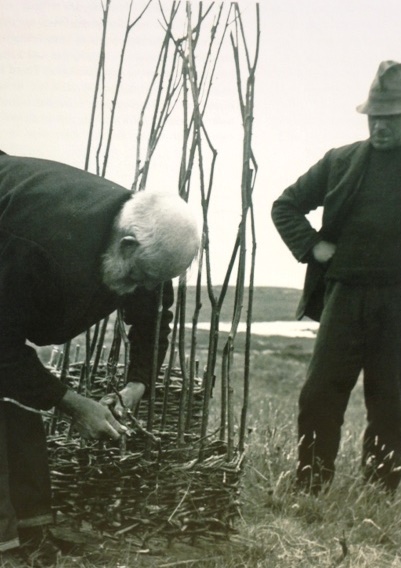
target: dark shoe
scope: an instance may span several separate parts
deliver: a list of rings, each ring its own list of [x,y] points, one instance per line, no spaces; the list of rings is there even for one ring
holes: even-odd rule
[[[56,565],[57,559],[60,555],[60,549],[53,541],[50,533],[47,527],[38,526],[40,527],[25,527],[19,529],[20,549],[20,553],[25,560],[27,566],[38,568],[42,568],[54,566]]]
[[[308,474],[297,472],[295,483],[295,492],[307,494],[311,495],[316,496],[327,493],[330,488],[332,482],[333,476],[332,472],[325,472],[325,474],[319,473]]]
[[[374,456],[370,456],[362,466],[362,470],[365,483],[368,484],[375,485],[382,489],[390,495],[394,495],[401,481],[401,466],[385,458],[380,464]]]
[[[3,568],[26,568],[27,564],[24,557],[21,553],[20,548],[16,548],[4,552],[0,552],[0,566]]]

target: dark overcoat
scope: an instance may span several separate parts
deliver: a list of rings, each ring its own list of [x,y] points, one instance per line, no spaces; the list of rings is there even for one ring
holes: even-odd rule
[[[39,345],[61,344],[73,338],[118,308],[122,308],[126,323],[130,324],[131,354],[130,380],[148,383],[153,357],[153,343],[158,305],[158,291],[139,289],[133,294],[120,298],[104,286],[101,275],[101,259],[109,243],[113,222],[124,204],[132,196],[128,190],[107,180],[70,166],[46,160],[2,155],[0,159],[0,398],[11,398],[30,407],[46,409],[58,403],[67,388],[40,363],[35,351],[26,341]],[[171,282],[164,286],[163,310],[160,337],[159,360],[163,360],[167,347],[173,293]]]
[[[315,261],[312,255],[312,249],[321,239],[336,243],[346,216],[360,187],[366,168],[370,146],[369,140],[358,142],[328,151],[322,159],[292,185],[288,187],[274,203],[272,209],[272,217],[275,225],[282,238],[298,261],[308,264],[303,291],[296,315],[299,320],[305,315],[319,322],[323,306],[325,283],[325,266]],[[323,207],[322,224],[320,230],[314,229],[307,218],[307,214],[321,206]]]

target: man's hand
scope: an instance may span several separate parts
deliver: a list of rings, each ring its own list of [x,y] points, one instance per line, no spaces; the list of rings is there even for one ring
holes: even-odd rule
[[[129,382],[118,394],[112,393],[106,395],[101,399],[100,403],[109,408],[115,417],[120,418],[124,418],[124,409],[134,410],[145,392],[145,387],[143,383]]]
[[[332,258],[334,254],[336,249],[336,245],[330,242],[322,240],[313,247],[312,252],[314,257],[317,262],[322,263],[326,263]]]
[[[58,405],[61,410],[72,417],[72,423],[78,430],[82,437],[93,439],[108,438],[119,439],[121,434],[127,432],[127,428],[118,422],[111,411],[103,405],[91,399],[82,396],[70,390],[68,390]]]

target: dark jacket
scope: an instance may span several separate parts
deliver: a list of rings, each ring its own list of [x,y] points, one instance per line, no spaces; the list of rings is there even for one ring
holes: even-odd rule
[[[366,167],[370,145],[369,141],[363,141],[331,150],[305,174],[283,192],[281,196],[273,203],[272,218],[279,233],[297,260],[308,264],[303,293],[296,315],[300,320],[304,315],[319,321],[323,306],[325,266],[315,261],[311,253],[313,246],[323,239],[336,243],[342,227],[342,223],[353,202],[354,197],[360,186]],[[322,227],[318,232],[313,228],[306,217],[307,214],[323,205]]]
[[[27,340],[37,345],[61,344],[73,338],[118,308],[122,308],[126,322],[135,328],[130,331],[132,359],[130,379],[147,383],[151,372],[154,330],[157,314],[157,291],[138,290],[122,298],[109,291],[101,281],[101,258],[109,242],[113,222],[124,204],[131,196],[128,190],[100,177],[66,165],[40,159],[15,157],[1,155],[0,164],[0,397],[9,397],[34,408],[47,409],[57,404],[67,389],[39,361],[33,348],[25,344]],[[172,284],[168,282],[165,287],[159,354],[160,363],[166,353],[173,298]]]

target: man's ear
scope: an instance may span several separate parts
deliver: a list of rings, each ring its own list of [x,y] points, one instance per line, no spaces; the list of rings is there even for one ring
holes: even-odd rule
[[[139,245],[139,243],[135,236],[129,235],[127,235],[120,240],[120,248],[121,254],[125,257],[134,253]]]

